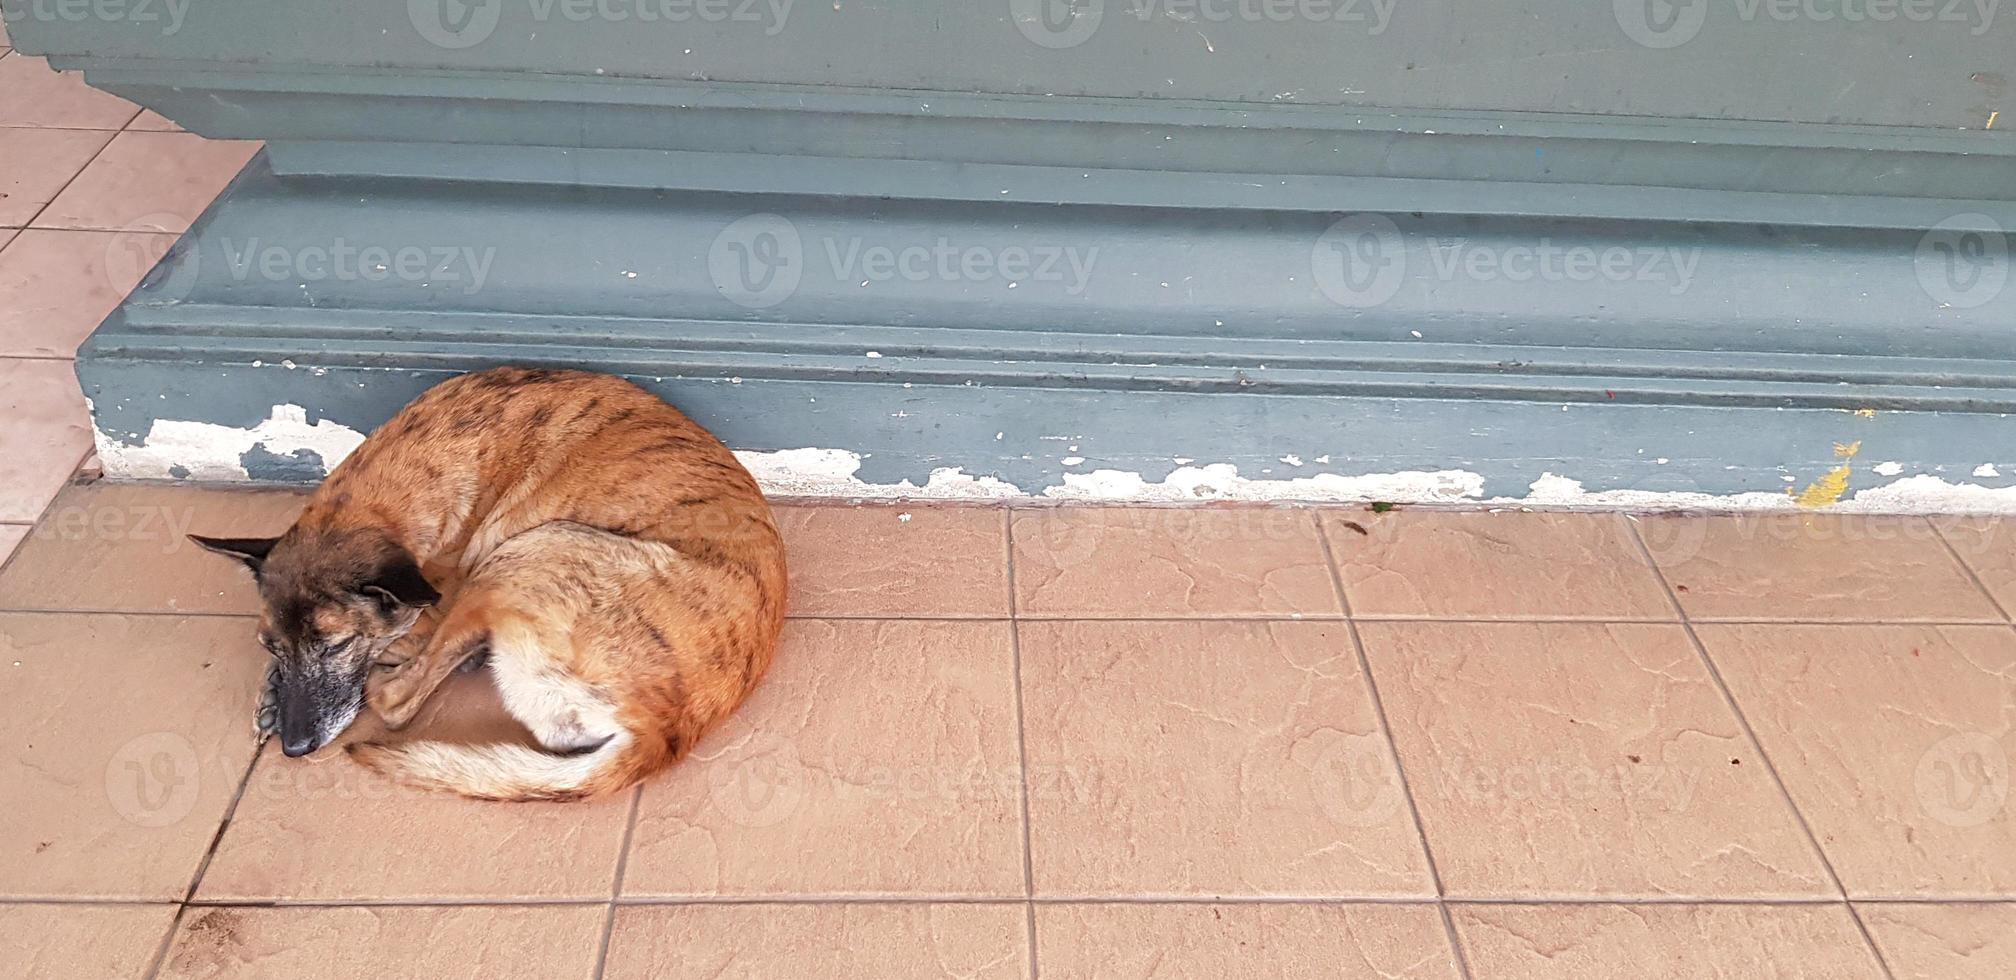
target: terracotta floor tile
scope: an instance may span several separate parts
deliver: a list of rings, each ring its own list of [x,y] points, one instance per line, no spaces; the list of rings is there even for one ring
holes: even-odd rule
[[[2016,752],[2016,633],[2006,627],[1703,626],[1699,635],[1852,896],[2016,896],[2016,799],[2011,798],[2011,764]]]
[[[894,894],[1020,896],[1023,892],[1018,761],[1010,626],[996,622],[792,620],[768,678],[735,717],[703,741],[688,760],[646,787],[625,879],[626,895]]]
[[[1975,517],[1938,517],[1930,520],[2005,611],[2016,610],[2016,520]]]
[[[1897,980],[2005,980],[2016,975],[2016,904],[1972,905],[1860,905],[1857,909]]]
[[[260,148],[256,141],[212,141],[192,134],[130,131],[118,134],[90,165],[35,219],[34,227],[182,233]]]
[[[112,137],[113,133],[101,131],[31,128],[0,128],[0,158],[7,161],[5,169],[0,171],[0,226],[25,226],[92,158]]]
[[[0,807],[0,894],[15,897],[78,897],[157,900],[182,898],[251,760],[253,743],[249,723],[264,662],[245,620],[207,618],[0,614],[0,704],[0,742],[10,749],[0,760],[0,784],[8,787],[9,804]]]
[[[387,737],[373,717],[362,717],[339,742],[302,759],[287,759],[269,744],[250,779],[197,895],[206,900],[313,899],[344,900],[373,898],[467,900],[608,898],[630,807],[630,794],[571,804],[502,804],[478,802],[397,786],[361,768],[341,750],[340,743],[372,738],[413,739],[433,738],[474,744],[532,740],[505,711],[487,672],[452,677],[409,730]]]
[[[19,233],[19,229],[0,228],[0,249],[4,249]]]
[[[1433,894],[1423,855],[1346,627],[1340,623],[1037,622],[1021,624],[1034,884],[1039,895],[1243,895],[1328,896]]]
[[[1241,978],[1320,977],[1353,980],[1456,980],[1459,974],[1439,914],[1428,905],[1292,905],[1288,904],[1180,905],[1093,904],[1089,905],[1042,905],[1037,908],[1038,961],[1044,977],[1059,980],[1194,978],[1233,980]]]
[[[158,976],[165,980],[371,980],[393,977],[424,977],[433,980],[591,980],[605,917],[605,907],[593,906],[447,907],[219,908],[192,907],[186,914]]]
[[[1640,519],[1650,547],[1689,616],[1698,619],[1774,620],[2002,621],[1989,600],[1976,588],[1925,519],[1799,514],[1719,517],[1652,515]]]
[[[1315,524],[1306,510],[1258,507],[1210,508],[1077,508],[1018,511],[1011,516],[1017,599],[1022,615],[1090,618],[1145,616],[1337,615],[1341,612]]]
[[[956,904],[873,905],[852,903],[777,906],[739,905],[619,908],[610,943],[605,980],[763,980],[818,977],[822,980],[1018,980],[1029,975],[1025,911],[1020,905]]]
[[[138,978],[144,975],[174,918],[174,905],[108,906],[66,905],[0,905],[0,975],[17,980],[84,980],[88,978]]]
[[[115,96],[86,86],[79,72],[58,73],[49,69],[45,59],[12,52],[0,58],[0,126],[117,130],[138,113],[138,107]]]
[[[0,358],[0,418],[7,422],[0,426],[0,477],[0,522],[35,522],[73,472],[92,443],[84,400],[69,362],[57,360],[28,360]]]
[[[1677,619],[1664,589],[1620,514],[1400,511],[1384,513],[1324,511],[1324,523],[1353,614],[1372,617]]]
[[[1364,642],[1424,828],[1449,895],[1465,897],[1799,897],[1831,894],[1832,886],[1793,814],[1680,627],[1655,624],[1368,624],[1363,627]]]
[[[130,232],[88,232],[30,229],[22,232],[17,243],[0,254],[0,355],[70,358],[84,339],[110,314],[174,241],[174,235]],[[54,130],[16,130],[20,132],[70,132]]]
[[[790,615],[798,616],[1006,616],[1009,610],[1004,511],[1000,508],[875,506],[779,507],[776,512],[786,543],[791,575]]]
[[[250,574],[240,564],[201,550],[186,539],[188,533],[233,536],[277,535],[290,525],[305,496],[290,490],[225,491],[178,487],[99,483],[66,487],[39,526],[30,535],[13,564],[0,574],[0,609],[98,609],[133,612],[258,613],[257,599]]]
[[[1694,980],[1698,978],[1772,978],[1776,980],[1879,980],[1884,974],[1844,906],[1663,905],[1465,906],[1451,910],[1473,974],[1498,980],[1611,980]]]

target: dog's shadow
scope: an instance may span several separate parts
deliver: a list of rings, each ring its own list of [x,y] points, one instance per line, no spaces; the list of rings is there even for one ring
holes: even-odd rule
[[[468,744],[516,743],[535,748],[540,747],[529,730],[508,713],[488,669],[453,674],[438,688],[407,728],[392,732],[368,706],[332,747],[321,750],[333,754],[341,745],[363,741],[397,744],[410,741],[429,740]]]

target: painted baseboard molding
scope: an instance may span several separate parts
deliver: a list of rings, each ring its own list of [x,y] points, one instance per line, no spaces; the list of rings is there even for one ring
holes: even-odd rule
[[[1920,234],[1883,230],[1576,219],[1040,205],[275,175],[260,157],[86,344],[77,364],[98,423],[101,458],[110,477],[313,481],[402,403],[449,375],[497,364],[586,367],[622,374],[660,393],[722,434],[779,493],[1159,500],[1270,499],[1769,509],[1841,498],[1835,507],[1892,512],[2016,511],[2016,377],[2008,304],[1962,305],[1964,285],[1929,277]],[[1375,219],[1342,244],[1372,247],[1369,279],[1323,271],[1338,224]],[[1524,276],[1505,260],[1544,241],[1599,264]],[[796,240],[774,269],[749,266],[764,237]],[[1051,277],[1010,254],[1058,254]],[[1605,276],[1599,258],[1611,250],[1638,259]]]

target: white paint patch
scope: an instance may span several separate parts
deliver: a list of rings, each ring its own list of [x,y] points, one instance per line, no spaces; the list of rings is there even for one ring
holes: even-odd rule
[[[1904,471],[1901,463],[1893,461],[1885,461],[1872,467],[1872,472],[1877,475],[1889,477],[1899,475]]]
[[[926,484],[921,487],[907,480],[892,484],[869,484],[854,477],[863,460],[859,454],[842,450],[808,448],[770,452],[737,451],[737,459],[756,477],[766,493],[783,496],[902,497],[946,499],[1003,499],[1022,495],[1016,487],[995,477],[973,477],[952,466],[933,470]]]
[[[305,408],[289,404],[274,407],[269,419],[250,429],[200,422],[155,419],[140,445],[128,445],[102,431],[96,431],[97,450],[107,476],[131,479],[174,479],[178,466],[188,479],[211,481],[243,481],[249,479],[240,458],[256,447],[282,457],[304,449],[312,451],[331,468],[363,442],[364,434],[324,418],[310,426]]]
[[[1994,488],[1952,483],[1928,474],[1908,477],[1883,486],[1858,489],[1853,496],[1814,512],[1799,508],[1790,493],[1753,492],[1725,495],[1691,492],[1664,492],[1629,490],[1587,491],[1575,480],[1546,473],[1529,487],[1529,495],[1523,498],[1494,498],[1483,503],[1496,505],[1535,506],[1632,511],[1678,509],[1748,512],[1813,512],[1902,514],[1971,514],[2016,513],[2016,487]]]
[[[769,452],[740,451],[735,454],[769,493],[778,496],[994,500],[1035,497],[1064,501],[1192,502],[1210,500],[1430,504],[1630,510],[1798,511],[1789,493],[1760,491],[1726,495],[1681,491],[1585,490],[1580,480],[1544,473],[1521,497],[1484,497],[1484,476],[1467,470],[1406,471],[1352,476],[1321,474],[1290,479],[1241,478],[1234,464],[1182,465],[1153,483],[1139,473],[1109,469],[1063,474],[1061,482],[1030,493],[996,477],[971,475],[956,467],[934,468],[926,482],[868,483],[856,477],[864,457],[847,450],[807,448]],[[364,434],[325,419],[309,425],[304,407],[276,405],[269,419],[250,429],[175,420],[155,420],[141,445],[128,445],[101,431],[96,436],[105,476],[116,479],[188,479],[229,482],[249,480],[240,458],[256,447],[281,457],[309,449],[331,468],[363,442]],[[1923,473],[1881,486],[1855,488],[1853,496],[1825,508],[1829,512],[1909,514],[2016,514],[2016,487],[1992,488],[1951,482]],[[1985,463],[1973,470],[1975,477],[1998,477],[1998,469]],[[1902,464],[1885,463],[1874,470],[1895,476]]]
[[[1282,480],[1255,480],[1239,477],[1235,465],[1222,463],[1178,468],[1160,482],[1150,483],[1138,473],[1101,469],[1088,474],[1063,474],[1064,484],[1044,489],[1043,497],[1066,500],[1186,501],[1209,500],[1279,501],[1332,501],[1457,502],[1482,496],[1484,480],[1479,474],[1456,470],[1404,472],[1350,477],[1332,474]]]

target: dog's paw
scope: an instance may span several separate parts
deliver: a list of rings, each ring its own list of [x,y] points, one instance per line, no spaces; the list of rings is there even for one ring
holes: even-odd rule
[[[279,693],[280,677],[277,667],[269,667],[255,713],[255,735],[260,738],[277,735],[280,728],[279,705]]]
[[[399,730],[409,724],[417,714],[423,700],[416,696],[418,688],[412,670],[396,669],[378,678],[367,688],[367,702],[388,729]]]

